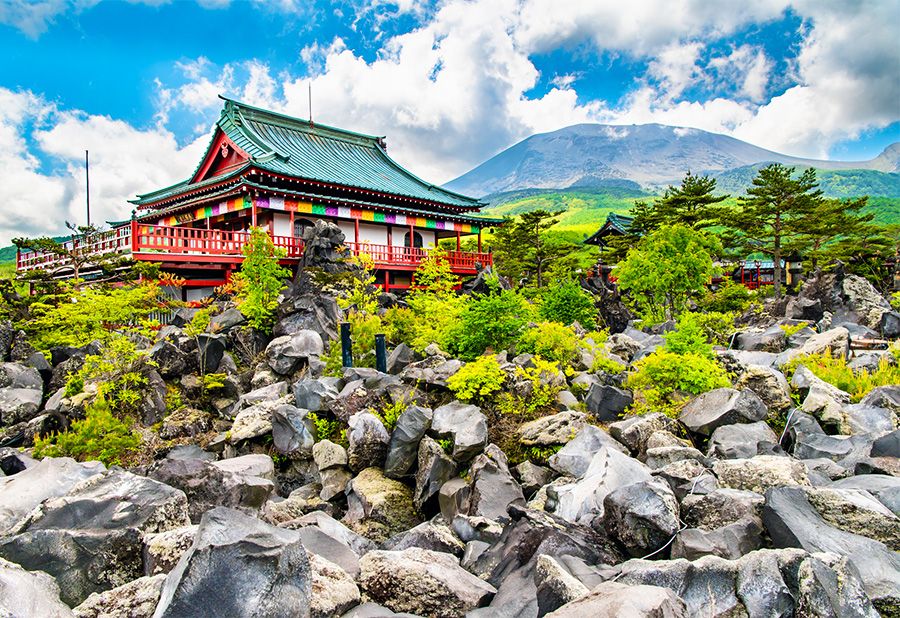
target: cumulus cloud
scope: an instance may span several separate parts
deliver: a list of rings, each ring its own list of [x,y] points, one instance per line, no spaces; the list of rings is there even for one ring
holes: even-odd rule
[[[196,164],[208,138],[204,135],[185,147],[179,147],[173,134],[158,128],[139,130],[122,121],[72,110],[60,111],[56,106],[29,92],[14,92],[0,87],[0,177],[4,178],[7,194],[0,212],[0,245],[6,245],[13,237],[63,233],[66,221],[85,223],[84,151],[89,149],[91,161],[91,208],[93,222],[127,219],[133,207],[125,201],[140,192],[153,190],[183,179]],[[44,169],[41,160],[49,161],[51,169]]]

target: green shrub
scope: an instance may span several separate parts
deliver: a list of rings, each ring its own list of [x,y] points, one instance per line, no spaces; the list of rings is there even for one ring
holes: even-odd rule
[[[573,329],[558,322],[540,322],[535,327],[525,330],[517,346],[519,351],[533,354],[554,362],[569,363],[575,358],[578,351],[578,339]]]
[[[743,285],[734,282],[726,277],[715,292],[708,290],[697,302],[699,309],[706,312],[715,312],[722,313],[737,312],[742,313],[748,309],[751,302],[751,292]]]
[[[435,343],[443,350],[449,350],[453,345],[456,335],[460,328],[460,319],[468,304],[468,297],[458,296],[454,294],[446,295],[441,295],[430,293],[419,293],[410,296],[407,300],[413,319],[400,325],[409,329],[404,341],[413,349],[420,353],[431,343]]]
[[[508,348],[519,339],[526,324],[534,318],[534,309],[527,301],[514,291],[508,290],[501,290],[496,292],[472,298],[461,313],[458,326],[448,344],[448,350],[457,353],[465,360],[474,359],[490,349],[497,352]]]
[[[213,307],[204,307],[197,310],[190,322],[185,326],[184,330],[185,334],[191,337],[195,337],[206,332],[213,316]]]
[[[96,340],[104,342],[110,339],[116,330],[128,330],[149,334],[150,328],[156,324],[150,318],[151,314],[165,308],[169,302],[163,295],[155,282],[146,281],[139,284],[110,288],[98,285],[78,289],[68,283],[62,284],[59,293],[41,298],[30,305],[28,315],[20,324],[29,336],[31,344],[38,350],[46,350],[55,346],[68,346],[79,347]]]
[[[375,367],[375,334],[384,334],[390,339],[390,334],[387,330],[381,318],[375,314],[369,314],[355,310],[351,310],[346,313],[346,318],[350,325],[353,363],[355,367]],[[322,359],[325,363],[325,374],[331,376],[342,376],[342,349],[340,340],[336,339],[331,341]]]
[[[559,368],[557,364],[535,356],[532,360],[534,367],[516,367],[517,378],[530,381],[530,393],[524,397],[508,394],[501,398],[498,408],[501,415],[512,415],[521,416],[524,422],[554,411],[557,395],[562,390],[562,386],[556,382],[555,378],[559,372]]]
[[[709,358],[713,358],[712,346],[708,341],[707,335],[701,324],[698,314],[686,314],[678,321],[676,329],[665,334],[665,350],[677,354],[693,354]]]
[[[805,366],[815,375],[826,382],[850,394],[852,403],[858,402],[873,389],[880,386],[895,385],[900,384],[900,367],[892,364],[885,358],[881,359],[876,370],[872,372],[861,370],[854,372],[843,358],[834,358],[827,354],[797,356],[782,368],[789,381],[799,365]]]
[[[502,389],[506,376],[494,355],[484,355],[466,364],[448,379],[448,387],[457,399],[467,402],[484,402],[490,399]]]
[[[33,454],[36,458],[69,456],[79,461],[99,460],[106,465],[124,465],[137,454],[140,443],[140,434],[131,429],[131,419],[120,420],[111,413],[109,404],[99,396],[87,409],[85,419],[73,422],[69,431],[51,435],[45,438],[36,437]]]
[[[345,427],[339,420],[326,418],[310,411],[307,416],[313,423],[315,430],[315,441],[328,440],[340,444],[345,441]]]
[[[622,364],[618,363],[601,352],[598,352],[594,357],[594,361],[591,368],[591,372],[595,373],[602,372],[612,374],[618,374],[623,372],[625,368]]]
[[[676,318],[686,310],[690,300],[704,290],[716,271],[713,262],[713,256],[721,251],[721,245],[716,237],[680,224],[669,226],[663,226],[644,237],[628,251],[627,258],[613,269],[626,302],[641,316],[642,321],[653,324]]]
[[[797,324],[792,325],[790,324],[780,324],[779,326],[784,333],[787,338],[788,338],[799,332],[810,325],[806,322],[800,322]]]
[[[81,392],[87,382],[97,383],[97,396],[103,399],[120,415],[137,415],[146,394],[146,388],[149,382],[146,374],[156,364],[149,360],[147,351],[139,351],[134,343],[126,336],[115,336],[104,343],[99,354],[87,356],[80,370],[68,378],[66,385],[66,395],[70,397]]]
[[[698,394],[730,385],[726,371],[708,355],[694,352],[676,353],[666,349],[660,349],[635,363],[635,372],[629,376],[626,382],[627,386],[635,391],[635,403],[632,407],[631,412],[641,413],[661,411],[675,417],[682,402],[678,400],[681,393]]]
[[[238,308],[247,319],[250,326],[267,333],[271,332],[275,319],[275,313],[278,305],[277,298],[291,272],[289,269],[280,266],[278,261],[286,255],[285,249],[275,247],[271,237],[263,228],[253,227],[250,232],[250,240],[242,249],[244,260],[240,270],[233,278],[238,291]]]
[[[896,292],[893,292],[891,296],[890,303],[892,308],[897,311],[900,311],[900,291]]]
[[[730,342],[730,339],[735,331],[735,322],[738,316],[737,312],[725,312],[709,311],[702,313],[693,313],[689,314],[697,323],[705,334],[709,342],[714,344],[727,346]]]
[[[566,325],[570,325],[576,321],[587,330],[595,329],[598,311],[595,306],[593,296],[581,287],[576,281],[568,280],[557,285],[553,285],[545,289],[542,295],[539,312],[541,317],[550,322],[556,322]]]
[[[380,419],[389,433],[393,431],[400,416],[406,410],[409,405],[405,398],[402,397],[395,401],[387,403],[383,405],[378,409],[371,408],[371,412]]]

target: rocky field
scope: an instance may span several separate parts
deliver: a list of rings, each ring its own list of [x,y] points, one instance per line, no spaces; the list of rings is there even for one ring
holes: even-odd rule
[[[456,616],[491,617],[900,616],[900,385],[878,386],[858,401],[799,364],[788,380],[779,369],[798,355],[821,353],[850,358],[858,369],[895,361],[887,351],[850,352],[852,341],[898,334],[900,318],[861,278],[823,277],[789,302],[773,303],[717,355],[732,383],[691,399],[674,418],[660,412],[622,417],[635,396],[618,375],[590,371],[594,359],[582,357],[565,371],[540,377],[558,386],[552,411],[522,423],[454,399],[447,382],[465,364],[432,346],[421,356],[401,344],[391,351],[387,372],[348,367],[341,377],[324,377],[321,358],[341,316],[333,299],[307,291],[286,291],[273,339],[249,335],[240,312],[224,304],[203,333],[188,333],[190,310],[183,310],[155,338],[137,341],[154,362],[146,377],[150,393],[139,403],[143,449],[123,467],[63,457],[32,458],[33,439],[80,417],[97,384],[87,384],[75,395],[65,381],[96,348],[61,348],[45,359],[8,325],[0,328],[0,519],[0,615],[21,617]],[[609,337],[607,354],[627,366],[664,344],[660,333],[629,329]],[[531,354],[497,355],[510,393],[533,388],[516,369],[534,365]],[[259,352],[256,365],[239,370],[249,350]],[[210,374],[224,376],[213,390],[203,380]],[[375,411],[394,406],[390,420]],[[509,442],[526,450],[510,453]]]

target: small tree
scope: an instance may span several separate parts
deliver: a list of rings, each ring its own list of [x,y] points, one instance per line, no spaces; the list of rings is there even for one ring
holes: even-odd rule
[[[593,296],[585,290],[575,280],[567,280],[548,288],[542,296],[539,310],[541,317],[547,320],[569,325],[577,321],[586,329],[593,330],[596,325],[596,319],[598,312],[595,306]]]
[[[273,325],[277,306],[277,297],[284,286],[285,279],[291,275],[290,270],[279,265],[278,261],[285,256],[285,250],[276,247],[267,233],[262,228],[253,227],[250,233],[250,240],[243,248],[244,261],[240,272],[234,276],[239,292],[237,297],[239,310],[247,318],[250,325],[264,332],[270,332]]]
[[[691,297],[701,291],[710,281],[715,272],[712,256],[721,250],[721,245],[715,237],[680,224],[671,226],[664,226],[645,237],[629,252],[625,261],[619,264],[614,271],[627,302],[647,321],[655,323],[678,317],[684,312]]]
[[[411,297],[423,293],[429,293],[444,297],[453,295],[459,283],[459,277],[453,274],[451,266],[447,258],[447,250],[437,247],[428,251],[427,255],[422,261],[413,275],[413,288],[410,292]]]
[[[774,266],[774,289],[777,297],[781,297],[782,259],[786,247],[801,236],[802,230],[799,224],[821,207],[822,191],[818,189],[815,170],[809,167],[797,178],[793,178],[794,169],[776,163],[760,169],[746,195],[739,197],[739,207],[728,211],[723,218],[723,223],[734,229],[740,234],[747,249],[764,253],[772,258]]]
[[[718,224],[721,213],[720,203],[727,199],[728,195],[714,195],[716,188],[716,180],[707,176],[698,176],[688,171],[679,187],[669,186],[661,197],[650,204],[638,202],[632,211],[633,220],[630,232],[638,234],[646,234],[664,225],[682,224],[699,229]]]
[[[545,274],[554,262],[571,253],[574,247],[569,243],[564,243],[552,238],[548,232],[558,221],[557,217],[562,211],[551,212],[541,209],[522,214],[517,219],[507,218],[504,224],[494,235],[493,244],[496,260],[501,272],[517,283],[528,275],[534,275],[534,285],[539,288],[545,284],[546,280]]]
[[[809,267],[814,270],[822,259],[827,259],[829,245],[833,245],[838,240],[855,238],[864,235],[870,228],[869,223],[874,217],[874,213],[861,214],[868,202],[868,196],[857,199],[838,200],[833,198],[814,201],[811,205],[812,209],[794,223],[798,234],[795,241],[796,249],[802,252],[809,261]]]
[[[18,249],[39,252],[49,252],[65,260],[73,270],[73,278],[78,281],[81,273],[85,266],[94,265],[99,267],[110,266],[114,262],[123,260],[122,256],[115,252],[99,252],[89,244],[91,236],[100,233],[100,228],[94,225],[78,226],[67,222],[66,226],[72,231],[70,245],[51,237],[25,238],[16,238],[12,241]]]

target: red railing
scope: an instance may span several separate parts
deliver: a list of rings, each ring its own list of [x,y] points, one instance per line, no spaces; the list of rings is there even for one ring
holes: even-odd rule
[[[345,242],[345,244],[354,255],[365,254],[371,257],[376,266],[416,266],[422,262],[427,255],[427,250],[422,248],[364,243]],[[488,253],[453,251],[447,251],[447,257],[452,269],[475,270],[477,262],[484,266],[492,265],[492,254]]]
[[[89,254],[104,254],[112,252],[142,256],[146,259],[153,259],[153,254],[187,256],[238,257],[250,238],[250,233],[188,227],[156,225],[133,222],[125,226],[66,243],[70,247],[81,248]],[[356,255],[363,253],[371,256],[377,267],[403,266],[417,267],[427,255],[426,249],[363,243],[346,242],[346,246]],[[21,252],[17,258],[17,269],[21,271],[36,269],[56,270],[67,264],[68,259],[50,252]],[[477,263],[487,267],[493,263],[491,253],[449,251],[446,255],[452,269],[475,271]],[[297,259],[303,254],[303,243],[301,239],[288,236],[271,236],[275,246],[285,250],[287,259]]]
[[[125,253],[131,250],[132,242],[132,226],[125,226],[87,236],[76,237],[61,244],[66,250],[84,255],[100,255],[112,253]],[[56,270],[69,265],[71,259],[50,251],[22,251],[17,254],[17,270],[24,271],[39,269]]]

